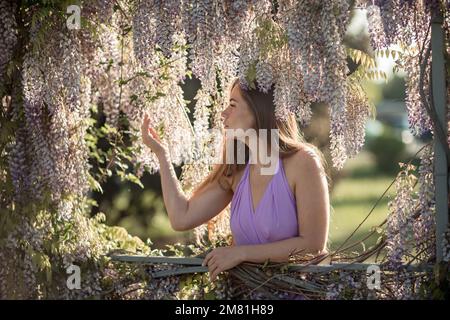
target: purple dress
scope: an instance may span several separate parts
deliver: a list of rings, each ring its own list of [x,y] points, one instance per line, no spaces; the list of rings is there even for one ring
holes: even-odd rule
[[[282,161],[279,157],[276,167],[276,171],[269,183],[257,207],[253,211],[253,202],[249,177],[249,163],[247,163],[244,173],[236,188],[231,203],[230,225],[235,245],[253,245],[274,242],[298,236],[298,222],[295,198],[288,184]],[[303,296],[299,294],[288,294],[279,292],[275,292],[281,299],[294,300],[304,300]],[[252,294],[251,299],[264,299],[264,295]]]
[[[246,245],[270,243],[298,236],[298,222],[295,198],[290,189],[285,173],[282,160],[279,157],[276,167],[276,171],[269,183],[260,201],[254,211],[249,176],[249,163],[247,163],[244,173],[237,186],[231,202],[230,225],[235,245]]]

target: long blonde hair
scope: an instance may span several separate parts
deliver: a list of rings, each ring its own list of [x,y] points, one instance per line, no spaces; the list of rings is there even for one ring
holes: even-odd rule
[[[250,107],[256,120],[256,133],[261,129],[279,129],[279,155],[281,159],[288,157],[304,147],[308,147],[314,150],[319,157],[323,169],[328,165],[322,153],[315,145],[306,142],[299,129],[294,114],[290,113],[286,120],[277,120],[275,114],[274,95],[274,86],[266,93],[260,91],[256,89],[247,89],[240,86],[239,78],[233,81],[229,92],[231,92],[236,85],[239,85],[240,92],[244,100]],[[227,163],[226,142],[223,143],[222,160],[221,164],[216,164],[211,172],[202,183],[195,188],[194,194],[199,192],[210,183],[217,180],[224,191],[230,191],[237,172],[244,169],[249,159],[249,147],[240,141],[234,138],[233,146],[234,150],[232,163]],[[237,157],[238,143],[242,143],[245,151],[245,164],[237,164]],[[232,177],[232,181],[231,185],[226,183],[227,177]],[[268,134],[268,144],[271,144],[270,137]]]

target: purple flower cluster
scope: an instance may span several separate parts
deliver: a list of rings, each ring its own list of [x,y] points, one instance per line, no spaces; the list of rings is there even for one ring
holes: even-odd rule
[[[12,57],[13,52],[17,39],[17,28],[15,19],[16,13],[16,6],[15,2],[10,1],[6,0],[1,0],[0,3],[0,65],[0,91],[2,86],[4,73]]]

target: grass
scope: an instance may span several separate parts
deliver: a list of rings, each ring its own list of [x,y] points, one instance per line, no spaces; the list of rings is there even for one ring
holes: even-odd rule
[[[392,182],[395,176],[383,175],[375,171],[373,161],[366,153],[362,153],[356,158],[349,161],[344,169],[348,176],[340,180],[331,194],[331,203],[332,207],[329,238],[330,240],[330,249],[336,249],[355,229],[364,219],[368,214],[379,198]],[[363,238],[371,229],[379,224],[387,217],[388,211],[388,201],[394,196],[395,191],[393,185],[384,197],[375,208],[370,216],[350,240],[347,244],[353,243]],[[372,237],[365,242],[366,246],[374,244],[378,237]],[[354,248],[359,251],[364,250],[364,243]]]
[[[332,204],[333,210],[331,214],[330,231],[330,236],[331,248],[334,248],[344,241],[363,220],[368,214],[379,197],[390,184],[393,179],[386,177],[376,177],[372,178],[351,178],[341,182],[336,188],[336,192],[332,199]],[[372,227],[376,226],[380,223],[387,217],[388,209],[387,204],[390,196],[392,197],[394,191],[390,191],[387,196],[380,201],[370,216],[359,229],[352,239],[356,240],[362,238]]]

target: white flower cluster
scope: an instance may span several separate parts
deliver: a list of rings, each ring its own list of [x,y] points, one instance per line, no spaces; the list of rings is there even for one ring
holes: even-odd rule
[[[180,278],[179,276],[169,276],[153,279],[155,278],[151,278],[147,289],[145,294],[145,298],[153,300],[168,299],[176,299],[176,294],[178,290]],[[176,268],[176,265],[166,265],[161,264],[157,265],[149,265],[146,271],[151,275],[154,272],[165,270],[171,270]]]
[[[326,295],[326,300],[343,300],[347,299],[356,300],[360,300],[364,298],[362,290],[364,286],[360,281],[355,280],[357,275],[355,273],[344,271],[339,272],[338,282],[330,282]]]
[[[429,82],[430,76],[431,58],[425,61],[426,54],[431,40],[431,17],[439,6],[448,8],[448,2],[444,1],[423,1],[380,0],[376,1],[362,1],[362,5],[368,5],[367,12],[371,44],[374,50],[378,50],[388,48],[393,45],[399,46],[403,51],[402,65],[406,73],[406,103],[408,114],[409,125],[412,133],[419,136],[432,130],[431,122],[422,99],[430,99],[431,94]],[[449,11],[444,9],[444,19],[448,19]],[[424,65],[421,84],[421,72],[422,64]],[[419,93],[422,86],[424,97]]]
[[[414,232],[416,244],[416,251],[422,253],[418,256],[424,261],[428,260],[435,255],[436,248],[435,239],[435,231],[436,221],[435,217],[436,213],[435,202],[435,188],[433,172],[434,172],[434,156],[433,147],[430,145],[425,147],[420,157],[420,164],[418,170],[419,177],[418,180],[419,185],[418,196],[418,205],[419,215],[414,223]]]
[[[23,106],[25,118],[25,130],[19,133],[26,135],[27,143],[26,148],[29,154],[28,159],[18,159],[18,155],[25,156],[23,145],[19,137],[10,159],[12,169],[18,163],[29,161],[29,176],[25,178],[27,183],[16,185],[17,189],[26,184],[29,188],[21,191],[23,196],[41,199],[45,196],[45,192],[49,192],[53,201],[57,201],[65,194],[71,193],[81,195],[87,192],[87,151],[84,142],[85,120],[88,114],[89,105],[81,99],[89,89],[81,86],[89,84],[81,81],[80,59],[78,52],[79,42],[59,32],[48,40],[42,53],[30,51],[25,55],[23,65],[23,89],[24,93]]]
[[[322,101],[330,105],[331,125],[330,137],[334,166],[341,169],[346,159],[358,153],[364,140],[363,134],[367,112],[364,102],[357,108],[347,104],[347,63],[343,39],[349,18],[349,3],[344,0],[336,0],[324,2],[308,0],[298,1],[280,0],[276,9],[269,0],[224,2],[209,0],[183,1],[139,1],[133,16],[133,53],[143,70],[150,72],[159,64],[158,52],[168,59],[171,55],[169,49],[176,45],[175,36],[186,39],[188,45],[189,67],[194,75],[201,81],[202,88],[195,109],[194,133],[189,135],[202,147],[211,137],[207,135],[208,118],[217,115],[227,102],[225,92],[236,75],[244,87],[254,86],[264,92],[274,86],[275,115],[281,119],[293,112],[303,125],[309,124],[312,113],[310,108],[311,102]],[[200,155],[207,158],[212,149],[207,148]],[[147,164],[157,171],[155,161],[148,160]],[[212,109],[207,111],[205,100]],[[173,85],[178,85],[181,79],[177,79]],[[355,118],[355,109],[361,114]],[[191,146],[192,150],[198,151],[195,145]],[[186,145],[178,143],[179,147]]]
[[[298,88],[291,91],[299,97],[306,96],[296,101],[319,101],[326,102],[330,108],[330,132],[331,148],[333,163],[336,168],[342,168],[348,155],[356,153],[356,150],[349,149],[344,140],[351,140],[347,135],[346,128],[359,123],[347,123],[347,85],[346,87],[348,69],[346,61],[346,55],[343,40],[349,16],[349,7],[347,1],[328,1],[324,2],[312,1],[280,1],[280,14],[285,15],[282,20],[287,31],[289,44],[290,57],[295,63],[291,64],[297,74],[293,79],[302,79],[293,86]],[[309,119],[309,112],[303,112],[299,115],[300,119],[306,115],[305,124]],[[301,110],[310,106],[306,103]]]

